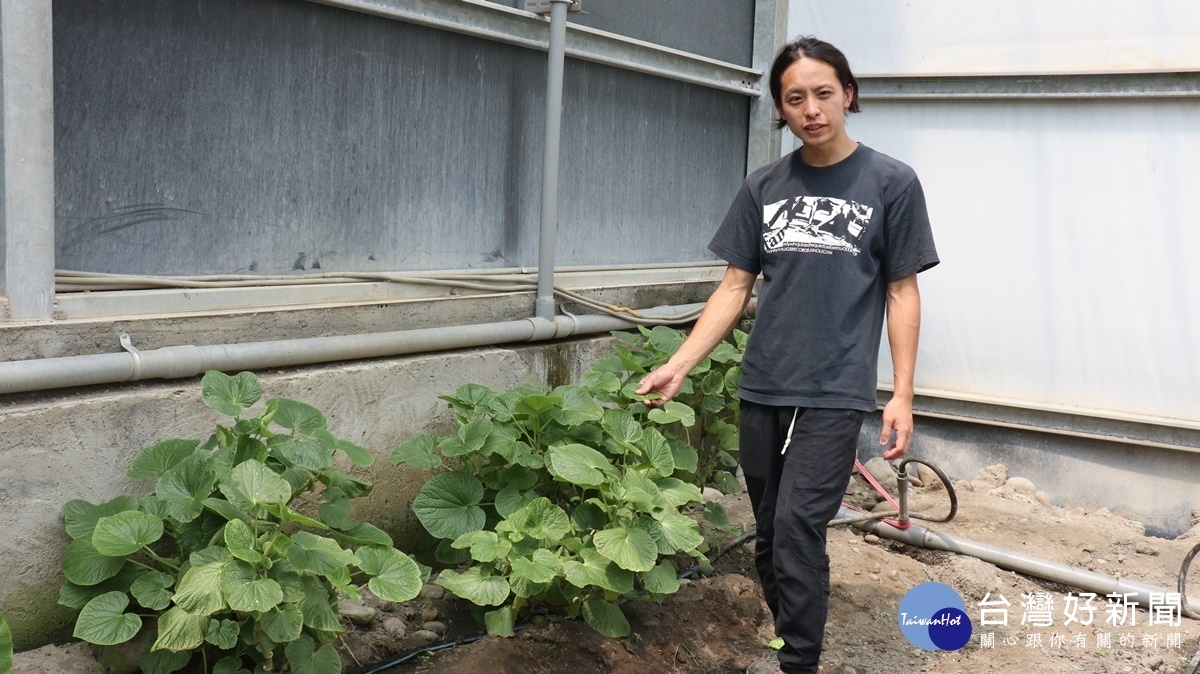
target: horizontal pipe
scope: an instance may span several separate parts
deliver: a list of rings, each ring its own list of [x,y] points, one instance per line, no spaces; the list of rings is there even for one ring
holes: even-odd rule
[[[233,371],[262,369],[391,356],[528,341],[537,341],[630,328],[634,323],[617,317],[590,314],[575,316],[556,316],[553,321],[536,318],[494,323],[430,328],[402,331],[203,346],[185,345],[140,351],[128,346],[126,353],[77,356],[0,363],[0,394],[34,391],[151,379],[169,379],[195,377],[209,370]],[[642,317],[668,320],[702,308],[703,303],[642,310],[638,312]]]
[[[762,71],[575,24],[568,23],[565,52],[569,57],[756,98],[764,95],[758,85]],[[496,3],[478,0],[309,0],[317,3],[541,51],[549,50],[542,16]]]
[[[1056,582],[1100,595],[1131,595],[1131,602],[1148,608],[1151,594],[1166,595],[1170,590],[1122,578],[1117,578],[960,537],[939,532],[914,524],[903,530],[876,520],[853,523],[857,528],[873,533],[881,537],[928,549],[941,550],[974,557],[1005,569]],[[1181,608],[1184,615],[1191,618],[1200,617],[1200,608],[1190,602]],[[842,505],[837,515],[837,519],[857,517],[861,514]]]

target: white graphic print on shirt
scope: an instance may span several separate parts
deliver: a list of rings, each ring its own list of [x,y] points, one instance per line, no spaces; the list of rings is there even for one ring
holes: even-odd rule
[[[842,251],[857,255],[861,250],[855,245],[869,225],[874,208],[852,201],[829,197],[799,196],[764,206],[764,228],[763,237],[767,253],[788,252],[805,252],[831,254],[835,251]]]

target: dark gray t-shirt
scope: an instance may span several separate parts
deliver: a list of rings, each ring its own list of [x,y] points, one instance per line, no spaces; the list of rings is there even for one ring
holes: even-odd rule
[[[887,283],[923,271],[938,263],[923,192],[913,169],[862,144],[848,158],[828,167],[812,167],[804,163],[798,150],[748,176],[708,248],[737,268],[763,275],[755,321],[743,360],[739,395],[743,400],[770,405],[874,410],[879,346],[882,332]]]

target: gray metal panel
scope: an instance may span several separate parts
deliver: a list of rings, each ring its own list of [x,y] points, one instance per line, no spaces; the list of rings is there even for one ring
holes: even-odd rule
[[[8,317],[17,320],[48,320],[52,314],[54,282],[54,185],[51,29],[51,5],[49,0],[0,0],[0,186],[0,294],[6,295]],[[4,307],[0,306],[0,319],[5,317]]]
[[[319,5],[281,0],[55,0],[56,197],[58,268],[117,273],[196,274],[242,271],[394,270],[535,265],[545,58],[543,53]],[[704,245],[740,182],[745,160],[748,101],[742,96],[568,59],[565,104],[559,265],[707,259]]]
[[[571,13],[568,22],[579,24],[744,66],[751,66],[755,5],[753,0],[594,0],[582,0],[583,13]],[[524,8],[524,0],[511,0],[502,3],[518,8]]]

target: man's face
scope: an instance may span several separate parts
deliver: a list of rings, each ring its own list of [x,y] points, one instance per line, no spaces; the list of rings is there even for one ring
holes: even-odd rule
[[[841,85],[832,66],[822,61],[803,57],[785,70],[781,79],[781,99],[777,106],[777,110],[790,129],[804,144],[812,149],[819,149],[830,146],[846,137],[844,124],[845,112],[851,105],[852,92]]]

